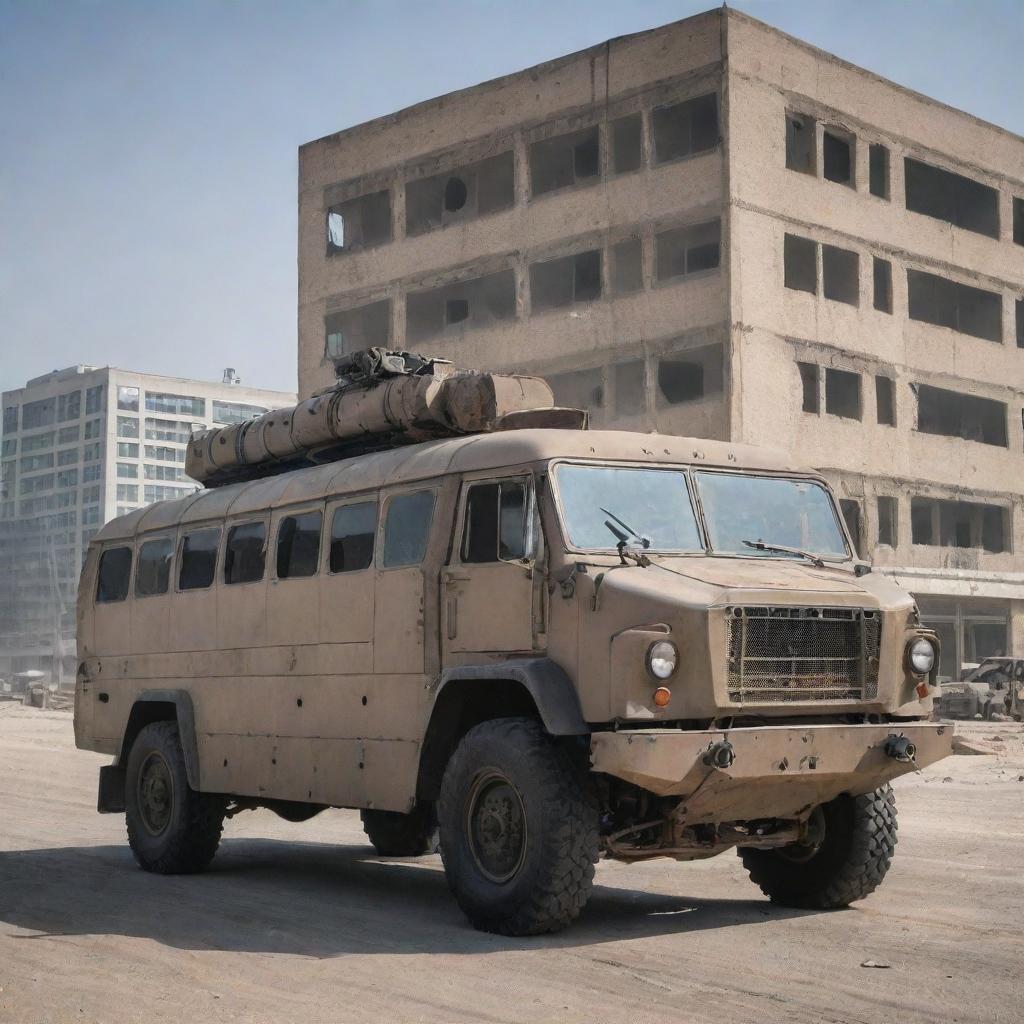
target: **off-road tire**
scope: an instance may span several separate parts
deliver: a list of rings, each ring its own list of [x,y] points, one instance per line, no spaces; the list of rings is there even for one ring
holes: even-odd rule
[[[436,853],[438,849],[438,832],[435,807],[432,803],[419,803],[409,814],[371,809],[362,810],[360,814],[364,831],[379,856],[386,857],[415,857]]]
[[[796,908],[833,909],[842,908],[869,895],[882,881],[889,869],[897,841],[897,814],[893,791],[888,784],[872,792],[854,797],[842,795],[822,806],[825,817],[825,833],[819,849],[806,860],[788,859],[784,850],[740,848],[739,853],[751,878],[772,902]]]
[[[507,935],[531,935],[559,930],[575,920],[590,897],[598,851],[598,806],[586,766],[546,734],[537,722],[528,718],[504,718],[481,723],[466,733],[445,768],[438,807],[441,851],[447,879],[460,907],[476,929]],[[524,835],[520,864],[506,881],[497,882],[486,874],[474,849],[469,819],[473,791],[490,772],[498,772],[518,797]]]
[[[177,724],[167,720],[145,726],[134,741],[127,761],[125,796],[128,841],[137,862],[144,870],[161,874],[195,873],[206,868],[215,855],[221,836],[226,805],[224,797],[196,792],[189,787]],[[150,759],[162,759],[170,780],[171,793],[166,826],[156,835],[147,825],[140,795],[140,772]]]

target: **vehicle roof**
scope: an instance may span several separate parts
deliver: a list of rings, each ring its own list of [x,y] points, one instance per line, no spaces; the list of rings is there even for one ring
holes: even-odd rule
[[[604,430],[524,429],[463,436],[409,445],[253,480],[199,491],[183,498],[157,502],[110,521],[96,534],[96,541],[126,538],[184,524],[261,511],[274,507],[321,499],[326,496],[376,490],[382,486],[417,482],[449,474],[523,465],[556,458],[604,460],[659,464],[689,464],[817,476],[813,470],[795,465],[788,453],[770,448],[662,434]]]

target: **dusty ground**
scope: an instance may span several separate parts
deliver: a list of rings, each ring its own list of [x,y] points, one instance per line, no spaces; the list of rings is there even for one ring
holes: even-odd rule
[[[277,1022],[627,1021],[779,1022],[1020,1022],[1024,1017],[1024,736],[1017,725],[969,725],[970,736],[998,738],[993,756],[958,756],[898,784],[901,843],[886,885],[856,908],[832,914],[773,909],[746,878],[732,854],[698,864],[599,865],[596,891],[582,922],[562,935],[530,940],[503,939],[471,930],[448,895],[437,857],[392,863],[373,858],[352,812],[328,812],[305,825],[289,825],[262,811],[234,819],[211,873],[193,878],[159,878],[137,871],[124,840],[122,817],[94,813],[96,770],[105,759],[74,749],[70,714],[0,705],[0,1022],[98,1021]],[[890,965],[887,970],[861,967],[866,959]]]

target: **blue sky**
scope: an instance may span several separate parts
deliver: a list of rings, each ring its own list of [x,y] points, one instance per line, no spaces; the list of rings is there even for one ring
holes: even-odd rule
[[[639,31],[707,9],[710,3],[658,0],[369,2],[365,1],[134,2],[0,0],[0,389],[16,387],[32,376],[81,361],[153,372],[218,379],[223,366],[235,366],[248,385],[295,387],[297,148],[301,143],[424,99],[531,65],[625,33]],[[902,2],[869,0],[749,0],[732,6],[894,80],[1024,135],[1024,0]]]

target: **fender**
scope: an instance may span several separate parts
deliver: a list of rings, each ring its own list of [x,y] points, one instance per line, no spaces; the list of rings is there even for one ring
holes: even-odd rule
[[[101,767],[98,796],[98,812],[103,813],[119,813],[125,810],[126,765],[132,745],[140,730],[152,722],[173,719],[177,722],[189,787],[199,792],[199,763],[193,703],[188,692],[181,690],[147,690],[136,697],[127,721],[120,750],[113,764]]]
[[[591,731],[583,718],[576,690],[565,671],[548,657],[509,660],[451,667],[441,673],[435,699],[435,707],[448,683],[465,680],[481,681],[513,681],[519,683],[528,691],[536,706],[546,731],[553,736],[587,735]]]

